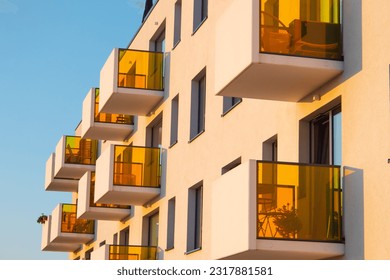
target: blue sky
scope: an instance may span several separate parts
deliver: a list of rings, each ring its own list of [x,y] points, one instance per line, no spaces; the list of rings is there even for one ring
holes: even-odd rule
[[[41,226],[35,221],[41,213],[50,214],[59,202],[70,202],[71,194],[56,192],[48,192],[44,191],[45,163],[62,135],[73,134],[75,128],[81,119],[82,101],[91,87],[98,87],[100,70],[112,49],[116,47],[126,47],[141,24],[144,1],[140,0],[0,0],[0,113],[0,145],[1,149],[0,168],[0,183],[1,193],[0,212],[1,222],[0,239],[2,243],[0,247],[0,259],[67,259],[67,253],[40,252]]]

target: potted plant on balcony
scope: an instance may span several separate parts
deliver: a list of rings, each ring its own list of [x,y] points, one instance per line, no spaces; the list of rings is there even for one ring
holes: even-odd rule
[[[297,233],[302,229],[302,223],[297,214],[297,211],[293,205],[291,208],[288,202],[287,205],[283,205],[282,208],[278,208],[277,211],[278,215],[275,216],[274,223],[275,224],[277,228],[277,232],[284,238],[296,238]]]
[[[46,216],[43,212],[41,215],[41,216],[38,217],[37,222],[37,223],[44,224],[47,220],[48,219],[47,214]]]

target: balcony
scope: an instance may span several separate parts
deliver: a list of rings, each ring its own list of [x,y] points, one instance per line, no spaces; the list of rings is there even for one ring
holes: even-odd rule
[[[59,204],[53,211],[47,222],[43,225],[42,246],[42,250],[51,251],[73,251],[80,247],[83,244],[93,240],[94,236],[94,220],[78,219],[76,217],[76,205],[72,204]]]
[[[343,72],[342,39],[340,6],[333,3],[342,1],[329,1],[319,6],[317,1],[277,1],[277,6],[274,1],[266,0],[252,0],[248,1],[234,1],[220,10],[220,14],[216,22],[215,61],[215,91],[217,95],[283,101],[298,102]]]
[[[336,257],[344,255],[344,247],[342,235],[342,221],[340,178],[340,167],[336,166],[309,165],[293,163],[269,162],[251,160],[233,169],[214,182],[212,189],[212,244],[221,250],[214,250],[213,259],[320,259]],[[229,231],[229,235],[224,234]]]
[[[92,252],[91,260],[157,260],[157,247],[149,246],[144,246],[122,245],[105,245]]]
[[[97,161],[96,168],[95,197],[95,202],[100,203],[128,205],[143,205],[160,194],[160,149],[143,147],[114,145],[110,145],[101,155]]]
[[[77,213],[77,218],[91,219],[102,220],[112,220],[119,221],[124,219],[130,215],[130,206],[126,205],[108,204],[94,203],[95,177],[95,172],[88,171],[84,175],[79,182],[78,194]]]
[[[86,171],[94,171],[97,156],[97,152],[98,144],[96,140],[82,139],[78,136],[63,136],[60,140],[56,147],[55,165],[54,178],[80,179]]]
[[[80,247],[80,244],[74,243],[61,243],[49,241],[51,240],[51,235],[52,216],[48,216],[48,220],[42,225],[42,231],[41,250],[44,251],[67,252],[72,252],[76,250]]]
[[[99,88],[92,88],[88,93],[83,103],[82,122],[82,131],[81,136],[84,138],[102,140],[107,140],[122,141],[134,131],[134,117],[129,115],[99,113]]]
[[[64,178],[54,177],[55,163],[55,153],[52,153],[46,163],[45,185],[45,190],[48,191],[56,191],[73,192],[77,192],[78,188],[78,180]]]
[[[123,49],[114,49],[111,53],[101,71],[100,76],[100,97],[99,112],[116,114],[139,115],[144,116],[149,114],[158,104],[164,98],[163,77],[163,53]]]

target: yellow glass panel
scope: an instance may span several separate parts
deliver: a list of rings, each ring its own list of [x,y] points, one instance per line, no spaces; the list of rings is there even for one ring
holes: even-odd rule
[[[290,163],[264,162],[259,161],[257,171],[258,176],[257,185],[258,238],[270,238],[293,239],[317,241],[339,241],[342,239],[341,228],[341,210],[340,167],[332,166],[309,165]]]
[[[109,248],[109,260],[156,260],[157,258],[157,247],[149,246],[135,246],[115,245],[110,245]]]
[[[122,49],[119,50],[118,73],[118,87],[124,87],[155,90],[163,90],[163,53],[159,52],[138,51],[132,50]]]
[[[90,207],[98,207],[109,208],[113,208],[130,209],[131,207],[132,206],[122,205],[112,204],[94,203],[95,182],[95,172],[91,172],[90,191]]]
[[[74,204],[62,204],[61,223],[61,232],[66,233],[78,233],[93,234],[94,232],[94,220],[78,219],[76,218],[77,212],[77,206]]]
[[[98,142],[97,140],[85,139],[81,139],[81,137],[75,136],[66,136],[65,147],[65,163],[80,164],[84,164],[93,165],[96,163]]]
[[[281,54],[306,57],[322,58],[340,60],[342,59],[342,54],[340,14],[340,0],[260,0],[260,52]]]
[[[153,148],[129,146],[115,146],[114,159],[114,185],[142,186],[145,187],[160,187],[160,150],[157,148]]]
[[[95,94],[94,115],[94,122],[113,123],[120,124],[133,125],[134,123],[134,116],[121,114],[117,114],[99,113],[99,90],[97,87],[95,90]]]

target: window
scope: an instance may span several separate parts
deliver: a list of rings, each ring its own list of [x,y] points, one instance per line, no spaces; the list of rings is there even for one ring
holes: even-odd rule
[[[85,252],[85,258],[83,259],[87,260],[91,260],[91,253],[93,252],[93,248],[90,249]]]
[[[144,11],[142,21],[143,23],[147,17],[152,9],[154,5],[155,5],[158,0],[146,0],[145,3]]]
[[[202,240],[202,219],[203,197],[203,186],[202,181],[189,189],[188,200],[188,209],[187,232],[187,253],[197,250],[201,250]]]
[[[311,142],[311,146],[310,155],[311,163],[320,164],[341,165],[341,106],[337,106],[337,107],[318,116],[311,121],[310,124],[311,134],[310,132]]]
[[[117,245],[118,243],[118,233],[115,233],[113,236],[113,245]]]
[[[178,95],[172,100],[171,107],[171,127],[170,144],[171,146],[178,142],[178,123],[179,103],[179,95]]]
[[[190,141],[192,140],[201,133],[205,131],[205,106],[206,100],[205,102],[206,96],[206,72],[204,68],[192,82],[191,106],[191,118]]]
[[[299,162],[304,163],[334,165],[342,165],[342,146],[341,142],[342,138],[342,116],[341,99],[340,96],[306,117],[299,122]]]
[[[241,157],[238,158],[226,165],[221,169],[221,175],[222,175],[233,169],[241,164]]]
[[[173,45],[174,47],[180,42],[181,38],[181,26],[182,8],[182,0],[178,0],[175,4],[174,13],[174,40]]]
[[[168,201],[168,213],[167,232],[167,245],[166,249],[169,250],[174,248],[174,241],[175,221],[175,198],[173,198]]]
[[[146,146],[149,147],[154,147],[156,148],[161,147],[162,141],[162,114],[161,114],[155,118],[148,126],[146,130]]]
[[[263,155],[263,160],[270,161],[275,161],[275,163],[278,159],[277,142],[277,135],[274,135],[274,136],[267,140],[263,142],[263,151],[262,149]]]
[[[119,238],[119,245],[129,245],[129,227],[126,228],[120,231]]]
[[[159,222],[159,211],[148,218],[148,246],[158,246],[158,240]]]
[[[195,32],[207,17],[208,11],[208,0],[194,0],[194,7],[193,26],[193,31]]]
[[[149,45],[149,49],[150,51],[161,52],[165,52],[165,32],[166,34],[165,27],[165,20],[159,27],[155,33],[150,40]]]
[[[224,96],[223,99],[223,112],[222,116],[226,114],[237,105],[241,102],[242,102],[242,98],[232,97]]]

